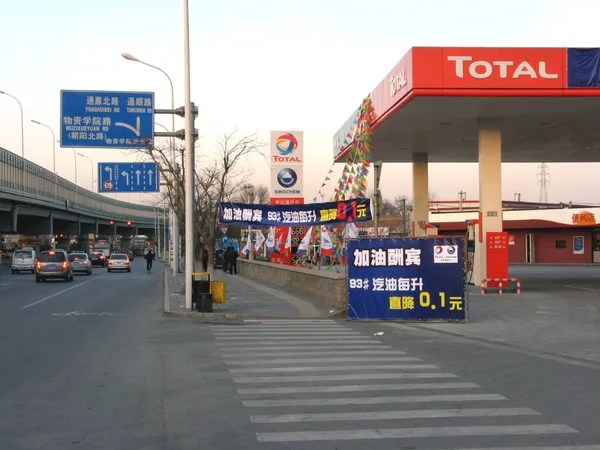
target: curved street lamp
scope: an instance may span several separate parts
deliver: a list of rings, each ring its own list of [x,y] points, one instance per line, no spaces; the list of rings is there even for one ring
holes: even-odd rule
[[[179,221],[176,213],[172,210],[172,216],[171,220],[172,228],[173,254],[172,269],[175,277],[179,271]],[[171,109],[174,110],[174,88],[173,83],[169,75],[162,69],[151,64],[147,63],[128,53],[124,52],[120,54],[126,60],[142,64],[159,71],[166,76],[169,82],[171,91]],[[175,160],[176,153],[175,150],[175,138],[171,136],[171,157],[174,162]],[[175,115],[171,113],[172,121],[171,132],[175,133]]]
[[[24,158],[24,125],[23,112],[23,108],[21,103],[18,99],[18,98],[4,91],[0,91],[0,94],[2,94],[12,98],[17,102],[20,108],[21,130],[21,157]]]

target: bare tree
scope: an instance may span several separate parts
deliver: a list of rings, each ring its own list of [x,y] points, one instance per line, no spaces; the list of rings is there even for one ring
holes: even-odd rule
[[[232,201],[237,203],[252,204],[267,204],[270,200],[270,195],[269,188],[266,186],[261,184],[257,185],[250,183],[245,183],[240,187],[232,197]],[[230,227],[229,236],[238,237],[244,240],[244,233],[242,233],[242,227]]]
[[[266,144],[260,141],[258,133],[243,134],[236,129],[223,135],[217,142],[213,153],[202,157],[201,166],[196,168],[195,179],[195,201],[194,228],[196,239],[194,257],[198,266],[205,245],[209,255],[208,271],[212,274],[219,215],[219,207],[221,202],[231,199],[238,191],[240,185],[245,185],[252,172],[251,168],[242,166],[243,159],[253,154],[262,154]],[[173,158],[171,147],[161,148],[149,145],[143,152],[144,156],[157,163],[160,168],[162,181],[167,188],[163,195],[164,199],[177,215],[181,227],[185,227],[185,210],[184,203],[185,195],[184,172],[178,163],[184,150],[180,145],[175,150]]]
[[[256,185],[249,183],[245,183],[234,195],[232,199],[235,202],[250,204],[267,204],[270,199],[269,188],[263,184]]]

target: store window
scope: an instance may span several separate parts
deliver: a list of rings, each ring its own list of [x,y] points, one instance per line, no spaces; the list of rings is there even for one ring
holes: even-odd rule
[[[555,248],[558,249],[566,249],[567,247],[567,241],[565,240],[556,240],[555,243]]]

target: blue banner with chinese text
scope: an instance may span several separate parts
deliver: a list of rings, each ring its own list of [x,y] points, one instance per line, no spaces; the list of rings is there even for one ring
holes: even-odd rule
[[[567,63],[568,87],[595,88],[600,87],[600,48],[567,48]]]
[[[427,321],[467,321],[467,295],[465,275],[466,242],[464,238],[453,238],[371,239],[353,239],[348,241],[348,319]]]
[[[224,202],[220,204],[219,223],[230,225],[253,226],[298,226],[327,225],[341,223],[367,221],[372,220],[371,201],[367,198],[359,198],[344,201],[296,205],[273,205],[232,203]]]

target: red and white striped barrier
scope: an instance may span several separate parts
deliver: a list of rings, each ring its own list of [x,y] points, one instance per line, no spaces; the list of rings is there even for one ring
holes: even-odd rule
[[[508,287],[512,281],[516,283],[516,293],[519,294],[521,293],[521,283],[519,278],[487,278],[482,280],[481,285],[481,294],[485,294],[486,289],[490,287],[498,287],[498,293],[502,294],[504,287]]]

